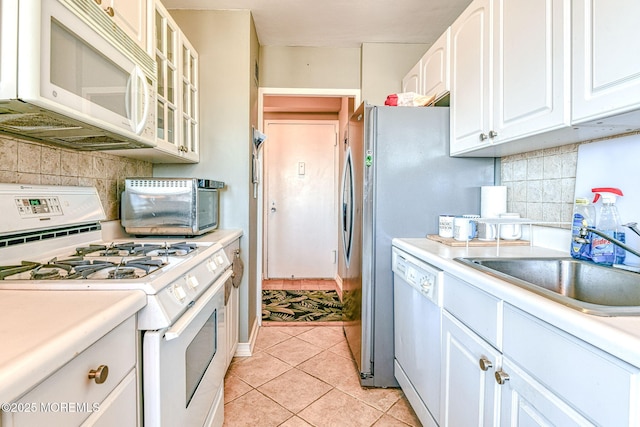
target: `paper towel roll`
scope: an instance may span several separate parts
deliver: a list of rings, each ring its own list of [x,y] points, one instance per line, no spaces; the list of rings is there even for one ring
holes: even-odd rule
[[[481,186],[481,218],[497,218],[499,214],[507,211],[507,186]]]

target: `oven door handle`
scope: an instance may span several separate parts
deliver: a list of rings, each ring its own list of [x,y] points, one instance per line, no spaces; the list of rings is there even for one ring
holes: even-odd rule
[[[170,341],[180,337],[183,332],[187,329],[194,319],[218,293],[222,289],[224,292],[224,283],[230,278],[232,273],[231,270],[227,270],[195,303],[174,325],[165,332],[164,337],[164,341]]]

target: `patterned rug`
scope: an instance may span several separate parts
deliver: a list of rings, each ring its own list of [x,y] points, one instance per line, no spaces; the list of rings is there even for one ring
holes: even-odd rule
[[[269,321],[292,322],[298,321],[302,322],[319,321],[342,321],[342,304],[336,291],[318,290],[262,290],[262,317],[263,321]]]

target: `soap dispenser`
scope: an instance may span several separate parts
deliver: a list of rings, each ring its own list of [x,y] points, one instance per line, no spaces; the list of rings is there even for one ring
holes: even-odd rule
[[[625,244],[625,234],[622,227],[618,211],[615,204],[617,197],[623,196],[622,192],[619,188],[603,187],[598,188],[593,188],[591,192],[595,193],[594,204],[602,197],[602,205],[600,209],[596,226],[597,230]],[[593,233],[591,244],[591,256],[593,261],[599,264],[607,265],[620,264],[624,263],[625,255],[625,250],[619,246],[615,245],[607,239]]]

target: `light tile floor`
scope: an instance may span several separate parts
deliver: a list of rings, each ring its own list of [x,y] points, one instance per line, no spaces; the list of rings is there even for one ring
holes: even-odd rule
[[[341,328],[337,326],[296,326],[261,326],[252,357],[234,358],[225,378],[224,400],[225,426],[234,427],[274,426],[297,427],[311,426],[322,427],[393,427],[422,426],[400,389],[367,389],[361,387],[355,365]]]

